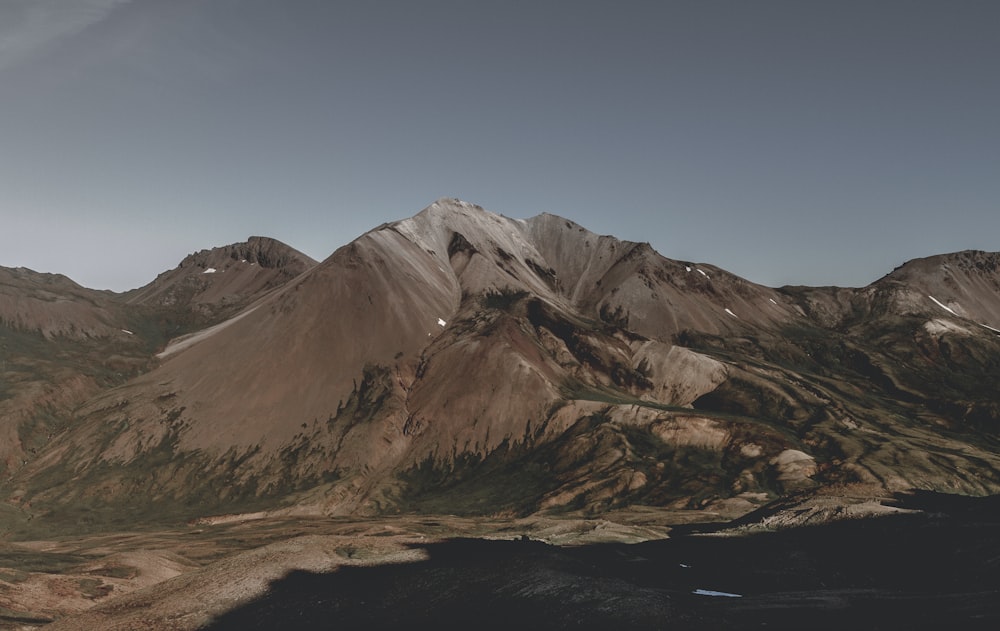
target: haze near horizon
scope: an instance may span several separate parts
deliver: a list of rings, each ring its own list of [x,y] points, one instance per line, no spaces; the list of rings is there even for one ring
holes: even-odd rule
[[[964,249],[998,250],[1000,182],[1000,82],[993,66],[1000,57],[1000,5],[987,2],[504,2],[349,2],[237,0],[18,0],[0,5],[0,232],[0,265],[63,273],[85,286],[124,290],[145,284],[192,251],[244,240],[251,234],[275,237],[319,260],[383,221],[402,220],[442,196],[455,196],[515,218],[554,212],[597,232],[649,243],[666,257],[712,263],[758,283],[859,286],[869,283],[908,259]]]

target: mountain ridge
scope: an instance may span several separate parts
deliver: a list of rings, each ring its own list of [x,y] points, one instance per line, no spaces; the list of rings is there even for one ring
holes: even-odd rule
[[[763,287],[707,264],[671,261],[648,246],[598,235],[553,214],[515,221],[460,200],[441,199],[411,218],[381,225],[271,290],[166,356],[152,370],[93,398],[74,413],[72,422],[15,475],[10,498],[55,513],[77,505],[93,515],[120,507],[121,497],[149,497],[148,512],[184,518],[249,508],[347,514],[443,508],[489,512],[596,511],[633,504],[755,507],[760,497],[856,487],[863,495],[926,487],[985,494],[1000,489],[996,405],[991,391],[999,343],[994,332],[942,307],[954,302],[978,319],[988,319],[994,301],[988,266],[969,263],[943,281],[910,287],[906,269],[862,289]],[[209,258],[185,267],[204,278]],[[927,379],[937,380],[934,392],[920,392]],[[82,489],[57,480],[87,480]],[[225,251],[226,264],[246,265]],[[482,498],[463,505],[460,495]]]

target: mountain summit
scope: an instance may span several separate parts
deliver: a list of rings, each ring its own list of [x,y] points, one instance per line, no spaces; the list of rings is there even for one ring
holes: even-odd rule
[[[221,304],[245,287],[255,299],[162,348],[158,367],[86,401],[12,478],[9,497],[42,517],[79,514],[93,520],[192,519],[215,513],[260,510],[336,514],[406,511],[519,515],[550,511],[597,512],[634,505],[744,512],[791,493],[870,497],[913,487],[980,494],[1000,491],[999,412],[994,393],[1000,354],[999,274],[988,255],[968,254],[911,263],[867,288],[766,288],[707,264],[669,260],[646,245],[599,235],[553,214],[514,220],[459,200],[441,199],[411,218],[377,227],[317,264],[263,239],[194,255],[152,284],[121,297],[126,305],[154,309],[176,305]],[[223,286],[201,282],[225,277]]]

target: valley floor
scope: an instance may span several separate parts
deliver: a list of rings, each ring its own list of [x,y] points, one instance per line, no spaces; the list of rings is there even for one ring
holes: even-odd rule
[[[438,516],[406,516],[365,521],[310,518],[234,521],[179,529],[0,544],[0,629],[172,629],[529,628],[739,629],[744,628],[1000,628],[1000,499],[921,494],[898,500],[909,512],[766,532],[751,528],[723,529],[683,523],[685,515],[648,509],[596,520],[568,519],[480,520]]]

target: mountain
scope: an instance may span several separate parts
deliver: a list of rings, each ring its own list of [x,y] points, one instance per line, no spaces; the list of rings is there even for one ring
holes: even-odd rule
[[[98,393],[145,372],[155,365],[154,353],[161,350],[169,338],[219,323],[315,264],[309,257],[273,239],[251,237],[247,242],[195,253],[145,287],[122,294],[83,288],[65,276],[39,273],[23,268],[0,268],[0,473],[15,470],[26,464],[62,427],[80,404]],[[214,264],[216,273],[204,273]]]
[[[197,252],[184,258],[177,267],[160,275],[151,283],[121,295],[126,304],[165,308],[184,308],[205,319],[203,324],[212,321],[217,322],[234,314],[271,289],[277,288],[314,266],[318,263],[306,255],[275,239],[253,236],[244,242]]]
[[[23,268],[0,268],[0,428],[0,474],[18,468],[43,445],[59,424],[58,417],[65,415],[84,399],[139,373],[149,354],[130,331],[132,323],[126,310],[116,302],[112,293],[85,289],[64,276],[39,273]]]
[[[244,512],[375,515],[395,512],[475,515],[598,514],[635,505],[744,514],[786,497],[841,498],[797,513],[800,520],[825,520],[852,502],[913,488],[987,495],[1000,490],[1000,413],[994,387],[1000,377],[1000,279],[996,254],[968,252],[910,262],[867,288],[766,288],[707,264],[666,259],[646,245],[598,235],[552,214],[517,221],[458,200],[442,199],[407,220],[378,226],[316,265],[263,239],[196,254],[152,284],[114,299],[116,309],[141,309],[180,337],[158,351],[155,368],[93,396],[58,419],[59,428],[4,485],[9,500],[44,522],[98,528]]]
[[[193,254],[145,287],[123,294],[86,290],[64,277],[0,268],[2,368],[0,419],[6,462],[0,493],[0,624],[31,628],[238,628],[373,620],[371,602],[387,602],[388,620],[472,621],[486,611],[525,611],[524,620],[630,619],[650,628],[676,618],[711,628],[773,622],[778,607],[790,625],[838,615],[846,621],[996,618],[996,605],[980,590],[996,552],[996,499],[955,496],[997,494],[1000,486],[1000,413],[995,386],[1000,378],[1000,254],[965,251],[910,261],[868,287],[762,287],[708,264],[666,259],[646,245],[598,235],[552,214],[516,221],[457,200],[442,199],[409,219],[379,226],[318,263],[273,240],[262,238]],[[687,537],[720,528],[734,534],[781,530],[751,537]],[[744,595],[721,608],[718,595]]]

